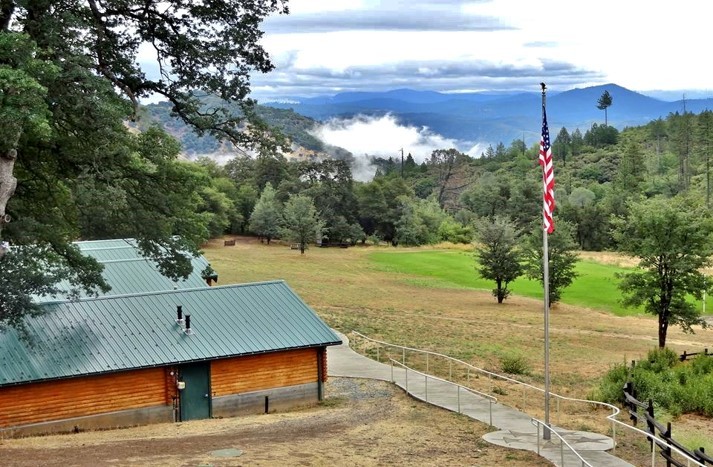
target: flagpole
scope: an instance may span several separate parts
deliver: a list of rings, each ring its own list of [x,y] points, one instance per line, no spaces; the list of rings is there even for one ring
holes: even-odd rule
[[[551,440],[550,425],[550,387],[549,364],[549,273],[548,234],[547,227],[543,222],[543,271],[544,293],[544,350],[545,398],[544,402],[545,426],[543,432],[543,440]],[[541,83],[542,91],[542,102],[543,122],[545,121],[546,115],[546,87],[545,83]],[[543,187],[547,184],[545,170],[543,170]]]

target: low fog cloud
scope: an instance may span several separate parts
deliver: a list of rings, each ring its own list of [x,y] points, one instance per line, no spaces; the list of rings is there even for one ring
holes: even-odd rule
[[[317,127],[312,133],[328,144],[344,148],[353,154],[356,160],[354,171],[355,179],[364,181],[372,179],[376,169],[368,163],[371,157],[379,157],[400,159],[402,147],[405,156],[410,153],[418,164],[429,158],[433,150],[455,148],[474,157],[479,157],[487,146],[481,143],[470,143],[447,138],[431,131],[426,127],[418,127],[401,124],[395,116],[388,114],[379,117],[359,115],[348,119],[332,119]]]

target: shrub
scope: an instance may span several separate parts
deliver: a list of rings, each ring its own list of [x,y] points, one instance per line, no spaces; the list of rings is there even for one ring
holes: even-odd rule
[[[610,403],[623,401],[623,387],[628,380],[633,383],[637,399],[642,402],[652,399],[657,410],[657,418],[661,416],[657,409],[663,409],[671,415],[675,417],[683,413],[695,413],[705,416],[713,416],[713,357],[700,356],[690,362],[679,362],[676,354],[668,349],[656,349],[648,353],[647,358],[630,370],[623,364],[612,367],[603,377],[595,394],[597,399]]]
[[[502,356],[501,359],[501,369],[506,373],[514,375],[527,375],[530,373],[531,369],[528,362],[521,356]]]

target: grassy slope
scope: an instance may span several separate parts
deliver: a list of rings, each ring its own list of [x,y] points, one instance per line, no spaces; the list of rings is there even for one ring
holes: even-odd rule
[[[262,245],[253,239],[239,239],[236,247],[223,247],[221,239],[205,246],[205,254],[220,276],[220,285],[226,284],[283,279],[331,326],[345,333],[355,330],[381,340],[439,352],[465,360],[479,367],[499,370],[503,356],[522,356],[532,369],[531,381],[540,386],[543,380],[542,303],[539,294],[534,299],[515,295],[499,306],[489,292],[492,285],[476,282],[472,257],[468,251],[360,247],[345,249],[310,248],[304,256],[282,244]],[[550,318],[551,359],[550,364],[554,392],[586,398],[612,364],[641,358],[656,345],[657,321],[649,315],[619,316],[594,308],[569,305],[566,301],[574,298],[565,293],[565,302],[554,305]],[[676,327],[669,330],[669,346],[676,352],[700,350],[713,342],[713,330],[697,330],[695,335],[684,334]],[[606,285],[606,277],[598,279],[602,285],[589,285],[602,300],[608,298],[601,291]],[[676,420],[677,433],[683,435],[688,422]],[[521,293],[519,283],[515,293]]]

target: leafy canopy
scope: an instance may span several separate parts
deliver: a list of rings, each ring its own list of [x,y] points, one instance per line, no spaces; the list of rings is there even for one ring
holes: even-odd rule
[[[623,305],[628,306],[643,306],[645,311],[658,317],[659,348],[665,347],[668,327],[672,325],[680,325],[685,332],[692,332],[692,326],[697,324],[704,325],[698,309],[689,301],[689,297],[700,299],[707,286],[701,269],[709,265],[713,248],[711,244],[711,232],[713,221],[708,211],[698,202],[681,196],[671,199],[655,198],[631,204],[628,220],[620,219],[617,224],[615,235],[620,244],[620,250],[640,259],[638,271],[621,275],[620,288],[624,294]]]

